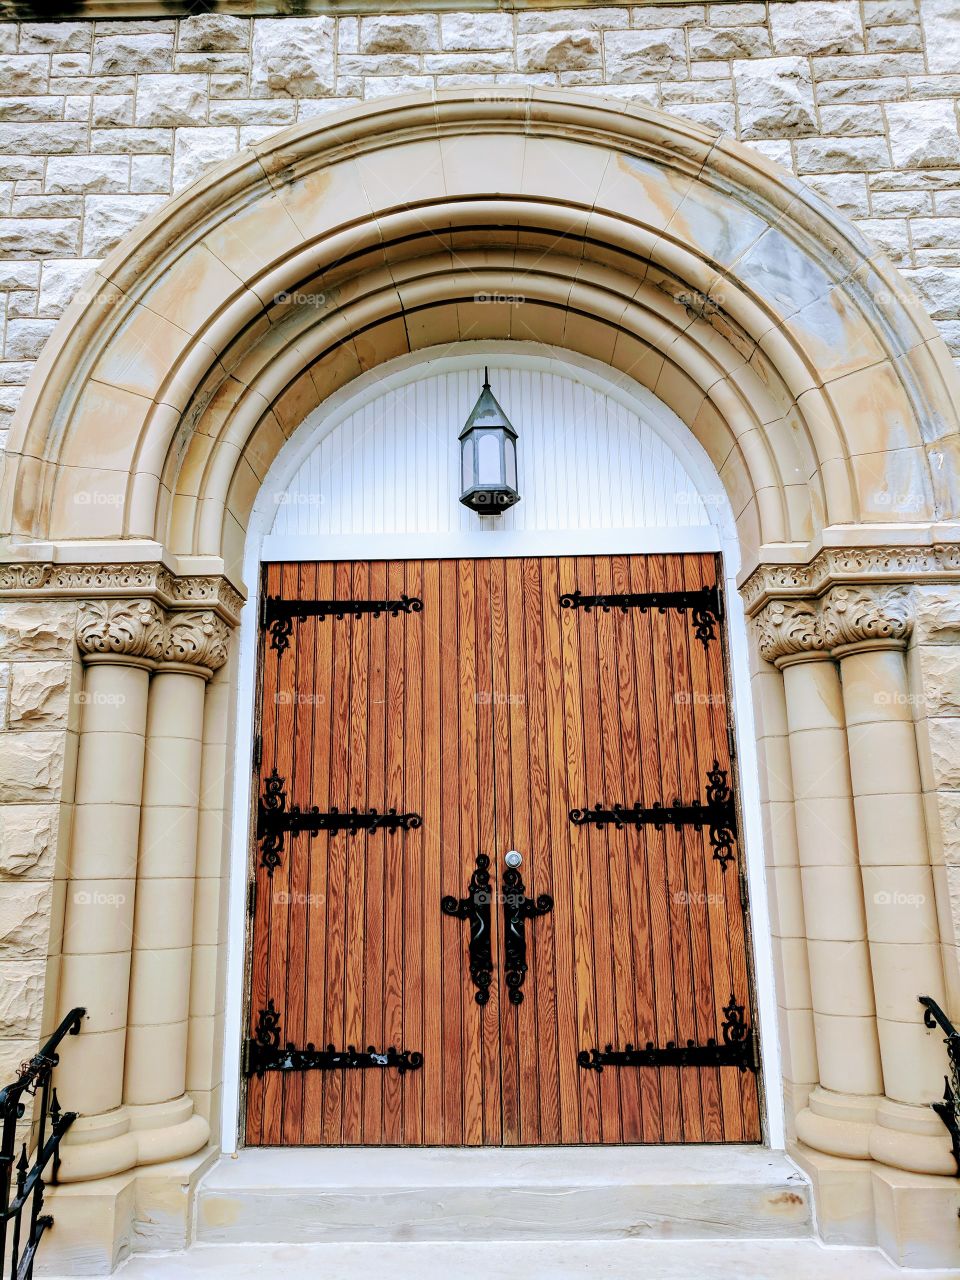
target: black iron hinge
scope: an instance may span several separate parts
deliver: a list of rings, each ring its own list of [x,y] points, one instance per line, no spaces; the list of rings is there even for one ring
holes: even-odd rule
[[[336,808],[321,812],[316,806],[305,811],[294,805],[288,809],[286,803],[285,779],[275,769],[265,780],[265,792],[258,802],[257,838],[261,852],[261,864],[271,876],[280,863],[286,833],[316,836],[323,832],[332,834],[343,833],[354,836],[362,832],[372,833],[382,831],[389,834],[418,829],[422,824],[422,816],[415,812],[398,812],[394,807],[382,812],[374,808],[364,811],[354,808],[343,811]]]
[[[256,880],[252,879],[248,882],[247,905],[247,912],[249,917],[253,917],[255,912],[256,900]]]
[[[287,600],[280,597],[264,595],[261,599],[261,629],[270,631],[271,645],[281,656],[288,647],[294,621],[301,622],[312,616],[320,621],[330,618],[339,621],[369,615],[375,618],[386,615],[396,618],[402,613],[413,614],[423,611],[422,599],[401,594],[398,599],[383,599],[365,600],[357,599]]]
[[[260,769],[262,762],[262,735],[258,733],[254,736],[253,747],[253,764],[255,769]]]
[[[721,1027],[722,1039],[719,1043],[713,1036],[702,1045],[690,1040],[681,1045],[671,1041],[661,1048],[650,1042],[642,1047],[627,1044],[623,1050],[616,1050],[610,1044],[602,1051],[596,1048],[580,1051],[577,1061],[581,1068],[602,1072],[605,1067],[736,1067],[742,1072],[749,1070],[755,1073],[760,1069],[754,1029],[746,1023],[743,1006],[731,994],[729,1003],[723,1009],[725,1017]]]
[[[346,1069],[395,1069],[401,1077],[409,1071],[419,1070],[423,1062],[422,1053],[405,1050],[399,1051],[393,1046],[379,1052],[372,1046],[360,1051],[351,1045],[345,1050],[336,1050],[332,1044],[320,1050],[311,1042],[301,1049],[289,1042],[281,1046],[280,1015],[271,998],[266,1008],[260,1009],[254,1037],[244,1041],[242,1059],[244,1075],[262,1077],[266,1071],[296,1072],[314,1070],[328,1071]]]
[[[654,591],[637,593],[586,595],[578,590],[560,595],[561,609],[582,609],[588,613],[595,608],[607,613],[615,609],[625,613],[629,609],[636,609],[642,613],[655,610],[662,614],[672,609],[680,613],[690,612],[695,631],[695,636],[706,648],[710,640],[716,637],[716,626],[724,619],[722,591],[718,583],[712,586],[694,589]]]
[[[691,826],[697,831],[707,827],[714,857],[725,873],[728,863],[734,860],[733,844],[737,837],[737,819],[733,795],[727,783],[727,775],[716,760],[707,775],[706,800],[685,804],[679,800],[667,806],[657,802],[650,806],[635,805],[629,807],[616,803],[611,807],[598,806],[572,809],[568,817],[576,825],[613,826],[620,831],[625,825],[652,826],[658,831],[670,826],[679,832],[684,826]]]

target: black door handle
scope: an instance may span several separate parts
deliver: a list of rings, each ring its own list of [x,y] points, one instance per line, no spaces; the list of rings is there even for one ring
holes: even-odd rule
[[[490,858],[480,853],[476,860],[476,868],[471,876],[467,897],[459,899],[451,895],[444,896],[441,900],[441,911],[448,916],[469,921],[470,929],[469,945],[470,977],[477,989],[474,998],[477,1004],[483,1006],[489,1001],[493,968],[491,936],[491,893],[489,869]]]
[[[551,895],[541,893],[535,900],[525,896],[523,880],[518,869],[521,860],[518,854],[512,866],[508,854],[508,865],[503,875],[504,932],[504,969],[510,1003],[520,1005],[525,997],[522,988],[527,972],[525,922],[551,912],[554,904]]]

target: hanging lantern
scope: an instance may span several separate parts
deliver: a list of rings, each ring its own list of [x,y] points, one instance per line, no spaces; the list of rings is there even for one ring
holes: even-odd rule
[[[461,502],[480,515],[498,515],[518,502],[516,445],[517,433],[491,391],[486,366],[482,391],[459,436],[461,444]]]

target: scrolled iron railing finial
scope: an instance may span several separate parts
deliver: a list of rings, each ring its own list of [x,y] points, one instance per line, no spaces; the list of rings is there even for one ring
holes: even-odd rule
[[[930,1104],[947,1129],[951,1137],[952,1153],[957,1166],[957,1176],[960,1177],[960,1034],[936,1001],[930,996],[918,996],[919,1003],[924,1007],[923,1021],[926,1027],[934,1031],[938,1025],[945,1033],[944,1042],[947,1047],[949,1074],[944,1076],[944,1099]]]
[[[63,1137],[77,1117],[77,1113],[62,1110],[52,1082],[52,1074],[59,1061],[59,1045],[66,1036],[79,1034],[86,1009],[78,1007],[71,1010],[45,1044],[21,1069],[17,1079],[0,1091],[0,1268],[9,1257],[9,1280],[32,1280],[36,1252],[43,1233],[53,1225],[53,1215],[42,1213],[45,1185],[43,1171],[52,1163],[52,1182],[56,1182],[60,1163],[59,1148]],[[34,1160],[31,1165],[26,1142],[21,1141],[20,1153],[17,1157],[18,1123],[26,1113],[25,1097],[39,1096]]]

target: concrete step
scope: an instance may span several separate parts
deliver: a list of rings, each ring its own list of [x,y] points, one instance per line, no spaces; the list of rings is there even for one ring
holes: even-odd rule
[[[660,1280],[846,1280],[894,1280],[908,1275],[909,1280],[943,1280],[957,1272],[921,1270],[901,1271],[875,1249],[827,1248],[812,1240],[776,1241],[692,1241],[630,1240],[558,1243],[552,1240],[524,1242],[417,1243],[297,1245],[198,1245],[178,1254],[133,1256],[117,1273],[118,1280],[225,1280],[364,1280],[368,1277],[383,1277],[387,1280],[444,1280],[458,1276],[477,1276],[487,1280],[628,1280],[650,1276]]]
[[[584,1240],[653,1239],[801,1239],[813,1235],[809,1184],[786,1156],[760,1147],[579,1147],[522,1149],[316,1149],[248,1150],[221,1160],[202,1180],[197,1201],[196,1240],[203,1244],[322,1244],[335,1242]]]

